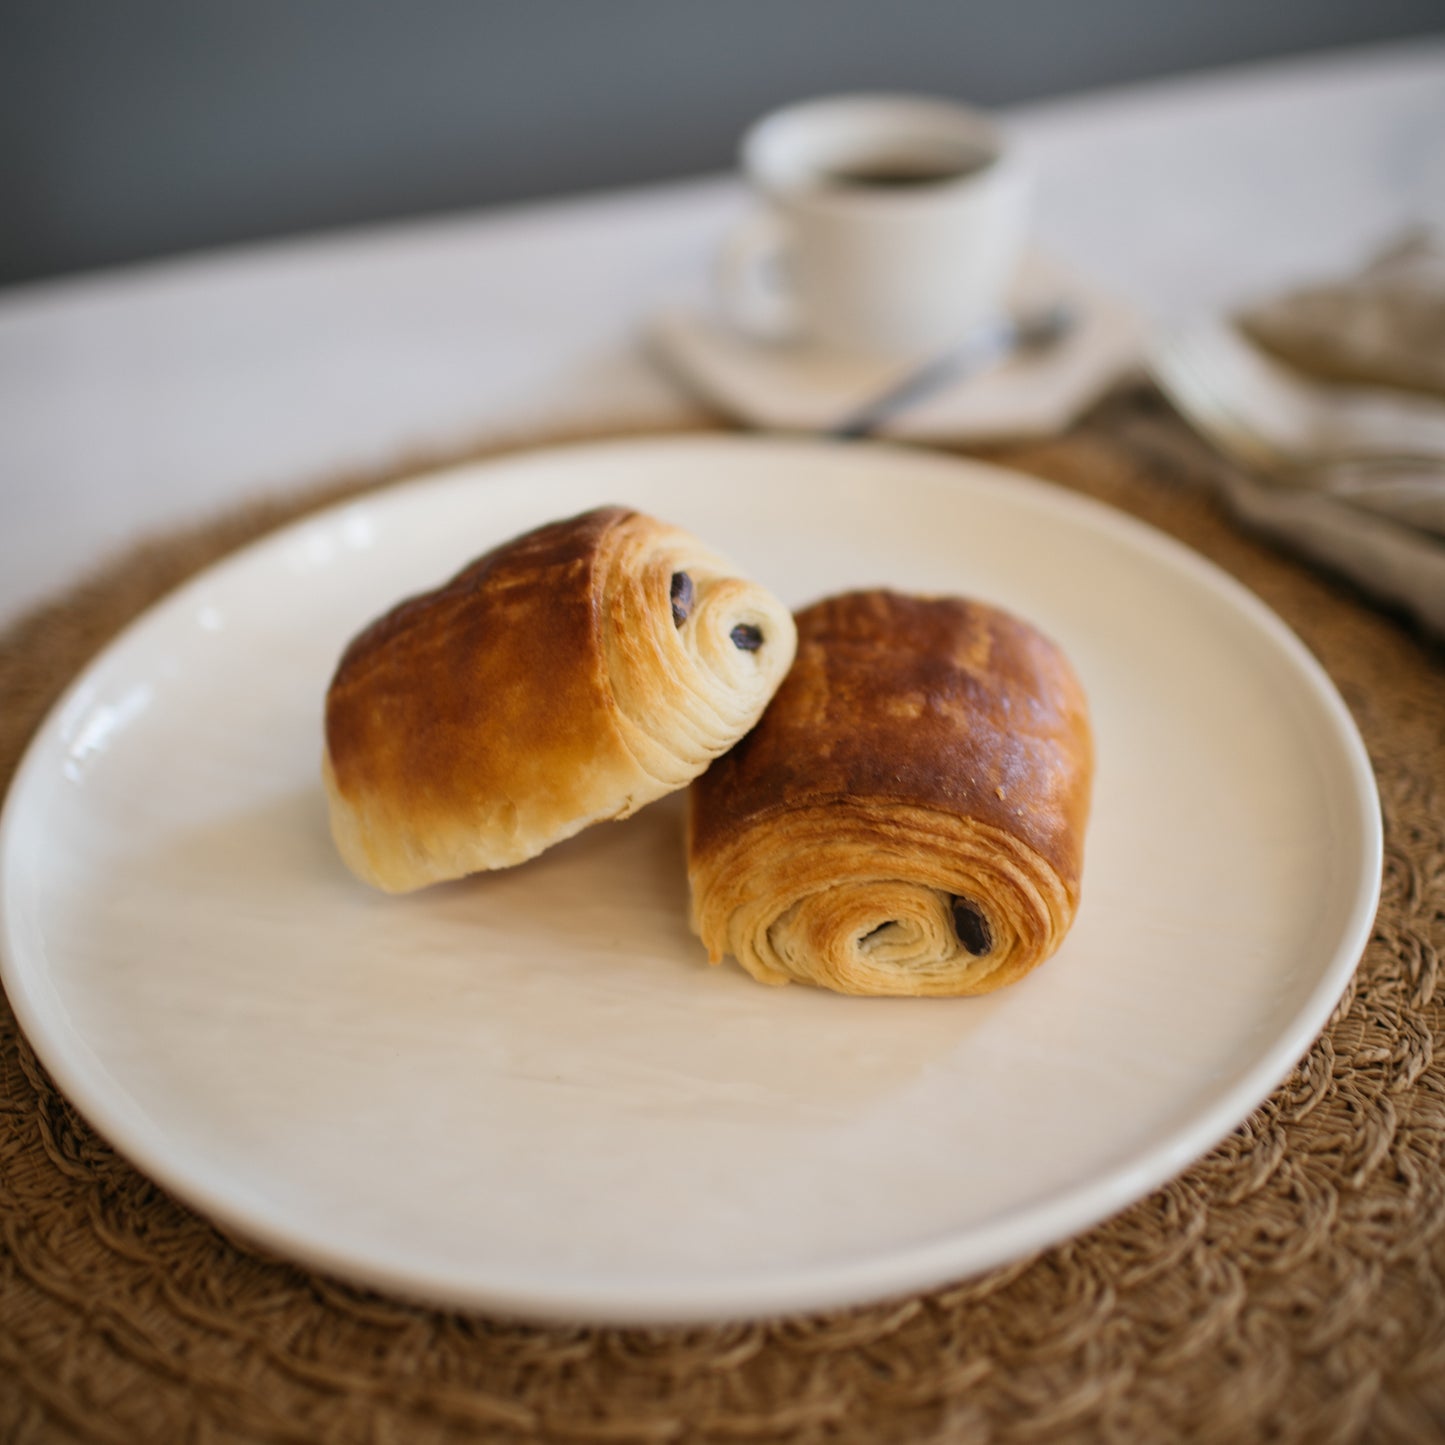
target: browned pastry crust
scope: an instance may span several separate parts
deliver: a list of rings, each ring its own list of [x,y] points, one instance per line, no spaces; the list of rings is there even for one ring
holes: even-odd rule
[[[607,507],[540,528],[487,553],[437,590],[402,602],[361,632],[345,650],[326,696],[324,773],[334,838],[345,861],[361,877],[392,893],[521,861],[598,820],[623,816],[688,782],[753,724],[793,659],[793,621],[782,604],[682,530],[621,507]],[[757,633],[760,646],[741,648],[731,636],[739,626]],[[685,574],[687,595],[676,608],[673,592]]]
[[[762,982],[804,981],[852,994],[969,994],[990,991],[1023,975],[1055,951],[1074,919],[1094,763],[1084,691],[1062,651],[1030,626],[997,608],[957,598],[920,598],[877,589],[828,598],[798,614],[798,654],[791,672],[756,728],[691,787],[688,843],[693,923],[715,963],[729,953]]]

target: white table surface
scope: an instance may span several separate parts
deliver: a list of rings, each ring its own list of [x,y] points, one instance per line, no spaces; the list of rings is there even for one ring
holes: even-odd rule
[[[679,422],[696,414],[689,400],[649,364],[639,345],[640,326],[661,304],[703,297],[716,241],[747,201],[735,177],[724,176],[232,250],[0,292],[0,621],[42,598],[133,538],[350,465],[382,465],[416,449],[442,449],[486,436],[534,434],[552,426]],[[1157,320],[1171,319],[1351,268],[1410,222],[1445,225],[1445,35],[1436,39],[1175,79],[1017,109],[1004,116],[1038,173],[1037,244]]]

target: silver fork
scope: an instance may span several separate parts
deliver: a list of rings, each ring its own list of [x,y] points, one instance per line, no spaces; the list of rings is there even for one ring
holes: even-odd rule
[[[1423,400],[1376,395],[1356,389],[1317,386],[1295,378],[1238,338],[1224,336],[1221,327],[1201,325],[1157,338],[1148,357],[1152,375],[1176,408],[1217,450],[1278,487],[1324,493],[1357,507],[1445,537],[1445,409]]]
[[[1308,465],[1348,461],[1408,462],[1445,467],[1445,406],[1431,400],[1382,390],[1312,382],[1265,355],[1222,321],[1207,319],[1157,335],[1148,358],[1156,378],[1219,436],[1231,436],[1230,451],[1257,456],[1262,463]]]

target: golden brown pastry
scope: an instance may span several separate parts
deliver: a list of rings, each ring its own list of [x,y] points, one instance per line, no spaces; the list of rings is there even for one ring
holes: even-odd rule
[[[746,579],[685,531],[624,508],[606,507],[529,532],[481,557],[441,588],[401,603],[354,638],[341,659],[326,698],[324,775],[333,836],[344,861],[362,878],[391,893],[519,863],[598,820],[619,818],[686,784],[753,725],[792,662],[796,638],[792,616],[766,589]]]
[[[824,600],[799,613],[797,661],[757,728],[691,786],[688,845],[693,924],[714,963],[731,953],[754,978],[774,985],[796,980],[851,994],[956,995],[988,992],[1020,977],[1057,950],[1076,913],[1092,775],[1092,742],[1083,690],[1063,653],[1037,631],[1003,611],[975,602],[865,590]]]

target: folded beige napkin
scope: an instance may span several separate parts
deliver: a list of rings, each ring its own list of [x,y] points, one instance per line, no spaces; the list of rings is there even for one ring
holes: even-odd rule
[[[1422,401],[1438,396],[1445,419],[1445,238],[1416,230],[1393,244],[1359,274],[1334,284],[1313,285],[1252,306],[1235,319],[1240,330],[1264,351],[1314,380],[1411,391]],[[1445,640],[1445,541],[1436,522],[1416,526],[1410,509],[1389,505],[1386,495],[1354,501],[1297,489],[1241,472],[1225,479],[1225,500],[1242,522],[1306,557],[1348,578],[1381,601],[1412,616],[1424,629]],[[1438,515],[1445,503],[1445,458],[1440,457],[1437,492],[1433,467],[1421,467],[1412,503]]]
[[[1300,555],[1351,580],[1365,592],[1411,617],[1426,631],[1445,641],[1445,545],[1433,533],[1374,515],[1325,495],[1287,490],[1236,471],[1220,476],[1226,504],[1241,522]]]
[[[1357,276],[1334,284],[1306,286],[1248,308],[1237,318],[1242,331],[1260,346],[1300,370],[1325,380],[1400,387],[1445,396],[1445,238],[1417,228],[1393,243]]]

